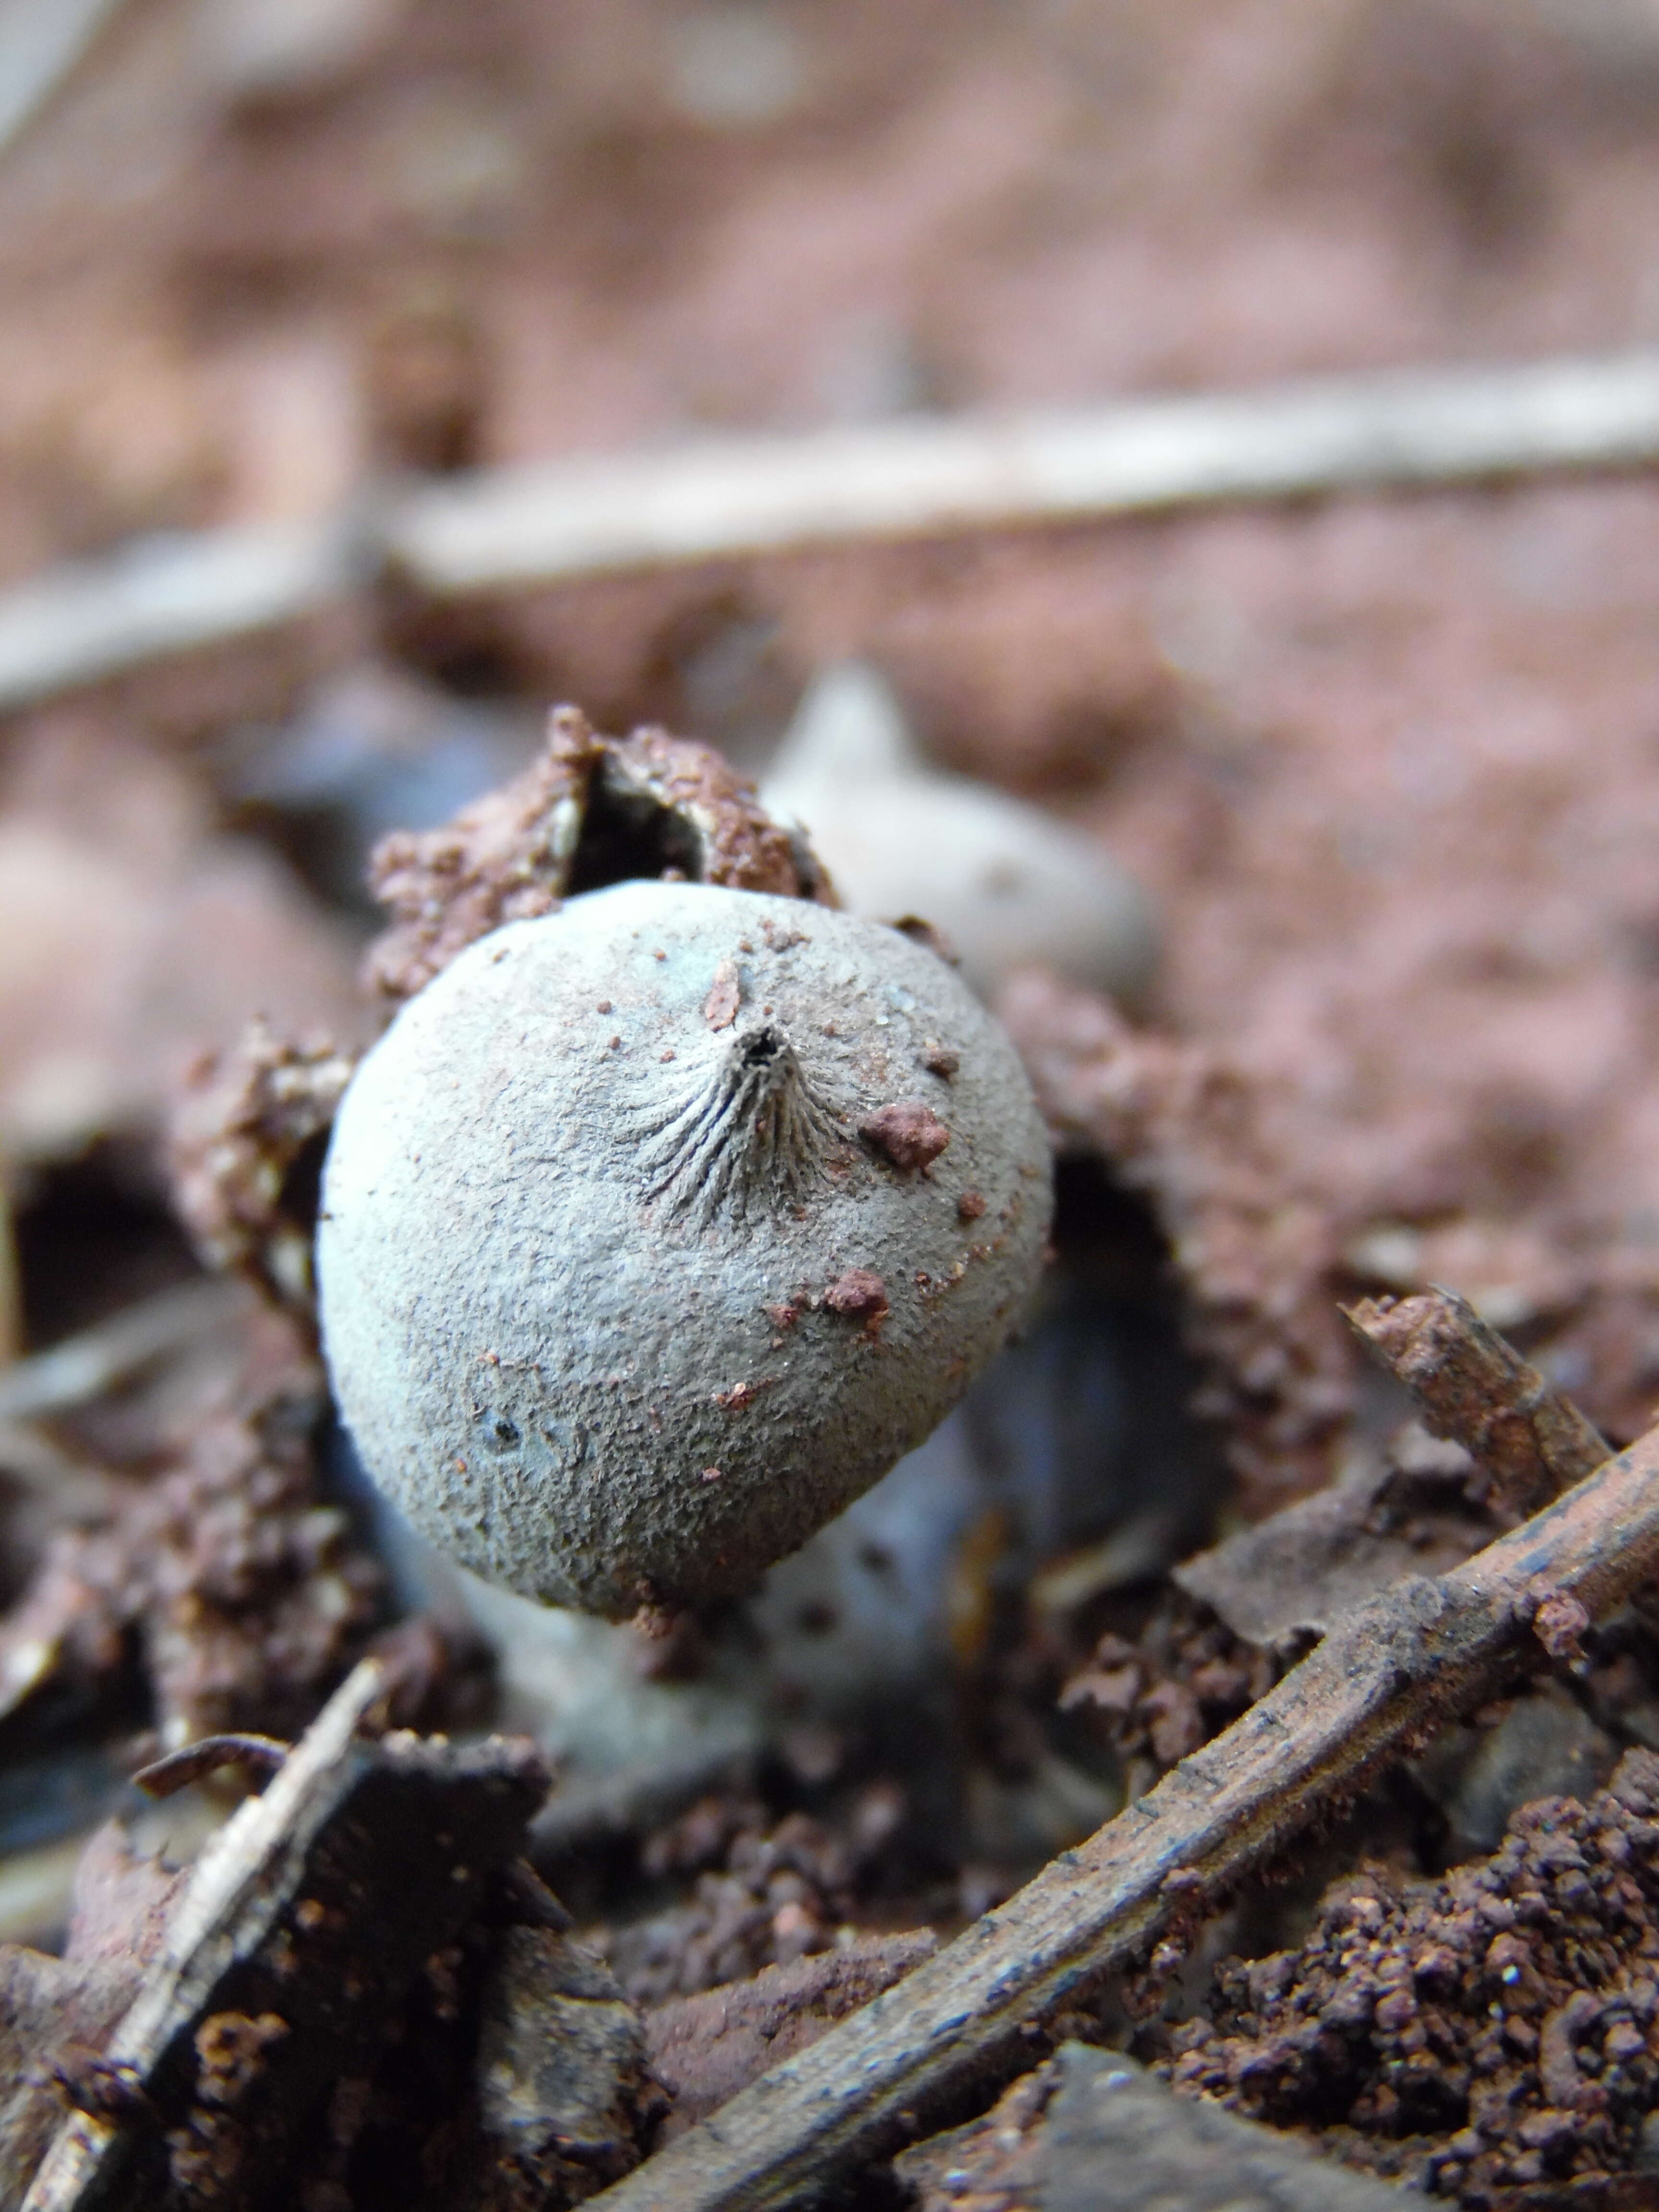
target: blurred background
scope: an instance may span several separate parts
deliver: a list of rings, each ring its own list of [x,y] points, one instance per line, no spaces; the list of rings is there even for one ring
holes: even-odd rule
[[[337,517],[406,479],[697,439],[1262,383],[1303,374],[1631,349],[1659,338],[1659,11],[1647,0],[924,0],[898,11],[854,0],[0,0],[0,581],[194,530]],[[1163,934],[1161,1016],[1370,1118],[1371,1027],[1435,988],[1542,991],[1588,959],[1602,976],[1601,1012],[1469,1078],[1481,1102],[1419,1139],[1437,1157],[1495,1126],[1498,1176],[1550,1176],[1560,1128],[1617,1056],[1604,963],[1645,977],[1659,920],[1641,842],[1654,794],[1653,501],[1646,483],[1545,481],[1513,489],[847,549],[426,603],[392,574],[259,638],[76,686],[9,716],[0,757],[0,1146],[25,1205],[36,1171],[143,1135],[190,1051],[228,1040],[247,1011],[361,1036],[352,961],[369,923],[362,860],[385,829],[435,822],[530,754],[548,702],[569,696],[608,728],[661,719],[761,772],[812,677],[852,656],[873,665],[924,755],[1041,802],[1098,834],[1151,894]]]
[[[983,1772],[1046,1776],[1047,1807],[986,1809],[969,1856],[1018,1867],[1104,1816],[1122,1780],[1101,1743],[1032,1746],[1111,1601],[1220,1527],[1352,1470],[1389,1425],[1334,1314],[1337,1297],[1441,1281],[1470,1295],[1621,1440],[1650,1420],[1659,1374],[1659,499],[1638,470],[821,547],[434,596],[393,562],[365,562],[282,623],[37,684],[0,720],[0,1170],[14,1230],[0,1361],[140,1313],[136,1363],[173,1359],[148,1398],[99,1402],[26,1366],[7,1417],[8,1591],[27,1603],[52,1530],[142,1486],[198,1419],[205,1308],[156,1306],[198,1272],[168,1203],[159,1133],[186,1069],[261,1013],[278,1036],[361,1045],[381,1019],[356,981],[374,918],[362,871],[377,837],[439,823],[533,757],[550,702],[574,700],[608,731],[652,720],[719,745],[823,836],[833,869],[878,912],[949,915],[988,996],[1031,958],[1066,981],[1024,988],[1019,1039],[1073,1104],[1054,1307],[929,1497],[946,1537],[915,1542],[922,1613],[984,1676]],[[1428,371],[1659,348],[1659,4],[1649,0],[0,0],[0,627],[27,638],[34,580],[92,562],[94,595],[205,531],[351,526],[414,485],[585,456],[668,454],[710,435],[773,437],[1407,368]],[[765,1599],[757,1628],[792,1650],[855,1569],[833,1561]],[[299,1702],[337,1673],[374,1607],[351,1598]],[[1078,1622],[1045,1645],[1021,1611],[1032,1576],[1072,1560],[1044,1618]],[[811,1711],[793,1736],[795,1787],[842,1771]],[[856,1591],[845,1649],[799,1672],[866,1662]],[[84,1664],[102,1718],[115,1661]],[[918,889],[906,865],[960,858]]]

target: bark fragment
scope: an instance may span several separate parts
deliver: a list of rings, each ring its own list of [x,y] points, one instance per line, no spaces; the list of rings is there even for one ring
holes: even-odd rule
[[[1322,1633],[1348,1608],[1408,1574],[1443,1571],[1471,1555],[1499,1530],[1492,1516],[1468,1498],[1468,1463],[1419,1472],[1387,1464],[1364,1469],[1237,1532],[1173,1570],[1176,1588],[1213,1609],[1235,1633],[1261,1648],[1285,1648],[1310,1635]]]
[[[1071,2042],[1032,2077],[1015,2086],[986,2119],[905,2153],[895,2164],[898,2175],[919,2195],[918,2212],[1022,2212],[1038,2203],[1048,2212],[1401,2212],[1415,2200],[1314,2157],[1286,2137],[1206,2104],[1183,2101],[1130,2057]]]
[[[18,1945],[0,1945],[0,2212],[17,2212],[32,2176],[64,2118],[66,2101],[94,2094],[104,2042],[134,1997],[142,1978],[145,1955],[142,1927],[132,1930],[132,1948],[90,1956],[52,1957]]]
[[[1594,1471],[1608,1456],[1609,1447],[1591,1423],[1455,1292],[1439,1290],[1404,1299],[1364,1299],[1347,1312],[1355,1329],[1414,1395],[1431,1433],[1464,1446],[1475,1459],[1497,1500],[1524,1516]]]
[[[163,1951],[100,2054],[130,2090],[124,2106],[73,2112],[62,2125],[25,2200],[26,2212],[139,2211],[183,2203],[244,2212],[283,2203],[295,2157],[337,2082],[363,2066],[405,1989],[479,1908],[494,1875],[512,1859],[548,1784],[532,1747],[497,1739],[465,1751],[403,1734],[367,1744],[356,1730],[386,1689],[380,1668],[365,1662],[336,1695],[261,1798],[247,1801],[198,1862],[169,1917]]]
[[[662,2134],[669,2141],[714,2112],[767,2069],[816,2041],[832,2026],[892,1985],[937,1950],[937,1938],[926,1929],[895,1936],[866,1936],[830,1951],[766,1967],[754,1978],[661,2004],[646,2014],[651,2069],[674,2100]]]
[[[579,2203],[633,2167],[638,2159],[637,2138],[664,2101],[647,2080],[645,2033],[639,2015],[600,1959],[557,1929],[520,1924],[505,1929],[483,1984],[477,2062],[481,2153],[468,2202],[490,2212],[543,2212],[547,2205]]]

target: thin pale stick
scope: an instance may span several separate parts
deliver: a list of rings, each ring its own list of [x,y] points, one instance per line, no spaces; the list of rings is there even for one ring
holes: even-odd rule
[[[380,500],[368,491],[343,512],[302,522],[147,540],[105,560],[59,568],[0,594],[0,711],[172,654],[266,631],[337,605],[384,572],[431,599],[835,545],[1075,522],[1224,502],[1275,501],[1364,489],[1462,483],[1560,471],[1625,470],[1659,462],[1659,356],[1646,353],[1485,368],[1437,369],[1281,386],[1254,392],[1137,401],[1091,411],[924,418],[795,436],[710,441],[673,451],[526,465]]]
[[[241,1284],[210,1276],[173,1286],[123,1309],[83,1332],[0,1371],[0,1425],[21,1424],[63,1412],[95,1398],[155,1361],[245,1312],[252,1300]]]

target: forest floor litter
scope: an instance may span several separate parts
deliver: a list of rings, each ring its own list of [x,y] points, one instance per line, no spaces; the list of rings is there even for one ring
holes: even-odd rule
[[[999,6],[586,0],[452,11],[421,0],[243,1],[210,39],[182,0],[125,0],[42,75],[0,156],[0,570],[21,657],[0,752],[0,2207],[37,2212],[753,2212],[823,2199],[891,2212],[1098,2212],[1102,2203],[1376,2207],[1416,2192],[1484,2212],[1632,2212],[1659,2203],[1659,741],[1658,515],[1645,447],[1550,437],[1378,459],[1363,407],[1326,475],[1273,473],[1274,393],[1523,395],[1564,359],[1650,376],[1659,40],[1626,0],[1280,0],[1263,9]],[[824,896],[818,861],[763,795],[790,720],[833,694],[849,717],[819,788],[902,796],[907,842],[959,866],[975,967],[1028,1069],[1056,1149],[1054,1249],[1030,1327],[921,1449],[747,1594],[613,1625],[489,1590],[427,1550],[373,1493],[328,1401],[310,1264],[323,1148],[353,1064],[394,1007],[492,927],[636,874]],[[986,422],[1204,428],[1200,392],[1255,450],[1136,498],[1059,456],[1060,495],[985,489]],[[822,455],[936,456],[967,425],[973,507],[887,500],[812,519]],[[767,515],[732,516],[730,470],[689,540],[634,510],[684,453],[766,459]],[[982,858],[1063,850],[1119,933],[1085,973],[1079,942]],[[572,554],[537,485],[597,487],[605,543]],[[830,1310],[878,1344],[890,1289],[848,1268]],[[71,651],[40,625],[35,580],[71,569]],[[914,1173],[937,1130],[887,1127]]]

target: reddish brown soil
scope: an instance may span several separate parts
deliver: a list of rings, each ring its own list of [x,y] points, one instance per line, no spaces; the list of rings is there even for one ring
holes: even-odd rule
[[[1645,1425],[1659,1397],[1659,501],[1638,477],[1338,502],[714,568],[439,611],[372,597],[287,636],[152,671],[14,719],[0,740],[0,1152],[43,1174],[101,1137],[137,1158],[191,1048],[227,1043],[240,1009],[343,1030],[354,1022],[349,932],[225,826],[210,767],[227,729],[287,714],[314,672],[371,654],[520,700],[575,699],[607,730],[657,720],[757,759],[817,662],[854,651],[885,666],[939,758],[1042,798],[1105,837],[1158,902],[1166,964],[1147,1030],[1033,986],[1020,1018],[1051,1105],[1145,1189],[1165,1230],[1255,1511],[1320,1480],[1362,1449],[1362,1358],[1333,1316],[1336,1297],[1439,1280],[1467,1292],[1619,1439]],[[362,0],[362,40],[302,88],[233,82],[187,0],[134,0],[0,167],[0,578],[154,530],[316,514],[381,476],[940,408],[1061,404],[1316,372],[1631,346],[1659,337],[1650,242],[1659,226],[1659,32],[1638,0],[1054,0],[1012,11],[991,0],[775,0],[763,11],[649,0]],[[1602,1799],[1524,1823],[1492,1871],[1453,1874],[1443,1895],[1375,1887],[1376,1929],[1332,1911],[1285,1968],[1238,1968],[1182,2063],[1194,2081],[1310,2126],[1332,2117],[1324,2014],[1359,1949],[1396,1947],[1340,2031],[1346,2122],[1394,2140],[1381,2071],[1395,2056],[1469,2077],[1419,2130],[1466,2196],[1565,2172],[1580,2139],[1613,2167],[1635,2157],[1634,2106],[1651,2093],[1650,1808]],[[830,1831],[759,1806],[700,1847],[664,1842],[651,1869],[679,1899],[616,1950],[638,1991],[691,1990],[830,1945],[861,1876]],[[1178,1612],[1029,1658],[1028,1733],[1070,1674],[1073,1719],[1150,1769],[1214,1731],[1265,1680],[1265,1662],[1208,1620]],[[299,1475],[273,1498],[283,1544],[220,1608],[257,1615],[258,1679],[181,1645],[179,1706],[241,1721],[309,1704],[366,1623],[356,1556],[301,1558],[312,1494]],[[190,1461],[131,1521],[150,1565],[76,1534],[53,1556],[112,1650],[219,1567],[190,1517],[209,1494],[240,1540],[216,1467]],[[1550,1918],[1470,1946],[1547,1852]],[[1483,2023],[1509,1964],[1533,1999],[1539,2051]],[[1580,1938],[1619,2001],[1571,2013]],[[731,115],[734,34],[769,110]],[[353,1605],[325,1620],[307,1595],[337,1566]],[[1501,2128],[1478,2133],[1486,2076],[1516,2093]]]

